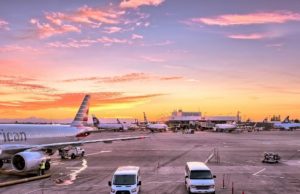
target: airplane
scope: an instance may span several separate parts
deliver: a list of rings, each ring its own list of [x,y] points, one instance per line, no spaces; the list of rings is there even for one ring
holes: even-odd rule
[[[238,125],[237,124],[240,120],[240,111],[237,112],[236,120],[234,122],[230,123],[220,124],[216,124],[214,128],[213,127],[214,131],[221,132],[232,132],[238,129]]]
[[[300,128],[300,123],[294,123],[289,120],[289,116],[287,116],[286,119],[285,118],[283,122],[274,122],[274,127],[279,129],[290,130],[296,129]]]
[[[215,131],[220,132],[231,132],[237,129],[237,126],[235,122],[231,124],[216,124],[214,128]]]
[[[51,156],[58,150],[60,151],[67,147],[71,147],[80,146],[84,144],[101,142],[106,143],[110,143],[114,141],[122,141],[126,140],[143,139],[147,137],[143,136],[138,136],[102,139],[81,140],[96,131],[95,129],[90,127],[85,126],[88,120],[89,106],[90,95],[86,95],[83,100],[81,105],[73,121],[70,125],[55,125],[11,124],[0,124],[0,168],[2,168],[4,163],[11,163],[12,169],[18,172],[25,172],[38,171],[41,161],[46,161],[46,170],[50,170],[50,164]]]
[[[127,131],[128,129],[127,125],[126,127],[123,123],[121,123],[119,119],[117,119],[117,123],[101,123],[98,118],[94,115],[92,115],[93,119],[93,123],[94,127],[98,128],[100,130],[106,130],[123,131]]]
[[[135,118],[135,122],[133,123],[134,122],[127,123],[129,122],[122,122],[122,123],[126,129],[127,128],[129,130],[135,130],[139,129],[138,122]],[[121,122],[118,118],[117,120],[119,124],[120,123],[121,125]]]
[[[148,129],[152,132],[159,131],[159,132],[166,131],[168,130],[168,126],[165,124],[156,123],[154,124],[148,122],[145,111],[143,114],[144,114],[144,120],[146,129]]]

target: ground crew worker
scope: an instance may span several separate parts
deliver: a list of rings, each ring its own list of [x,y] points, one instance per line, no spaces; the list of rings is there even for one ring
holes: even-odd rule
[[[43,159],[40,164],[39,173],[40,177],[42,175],[44,175],[45,171],[45,162]]]

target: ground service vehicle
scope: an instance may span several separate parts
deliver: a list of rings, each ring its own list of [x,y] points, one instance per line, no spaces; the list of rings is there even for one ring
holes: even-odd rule
[[[267,152],[265,153],[264,154],[264,159],[261,161],[264,163],[278,163],[280,160],[280,156],[276,153],[269,152],[269,153]]]
[[[123,166],[118,168],[115,172],[113,176],[112,181],[109,181],[108,184],[111,188],[110,194],[137,194],[140,192],[141,188],[141,183],[140,168],[136,166]]]
[[[185,168],[185,183],[188,193],[206,193],[215,194],[215,183],[214,179],[217,176],[213,176],[210,170],[204,163],[200,162],[187,162]]]
[[[79,147],[69,147],[67,148],[61,149],[59,150],[59,154],[61,158],[61,159],[65,159],[69,158],[74,159],[77,157],[83,157],[85,153],[85,150],[83,148]]]

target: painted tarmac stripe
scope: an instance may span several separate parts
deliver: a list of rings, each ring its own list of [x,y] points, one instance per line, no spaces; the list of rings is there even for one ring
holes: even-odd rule
[[[258,176],[257,175],[267,169],[264,168],[263,169],[253,174],[254,176]]]

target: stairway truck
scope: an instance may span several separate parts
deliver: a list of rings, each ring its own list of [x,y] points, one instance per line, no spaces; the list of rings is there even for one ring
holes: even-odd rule
[[[59,155],[61,158],[62,159],[67,159],[69,158],[74,159],[78,157],[83,157],[85,154],[85,150],[83,148],[79,147],[71,147],[69,148],[60,149],[59,151]]]

